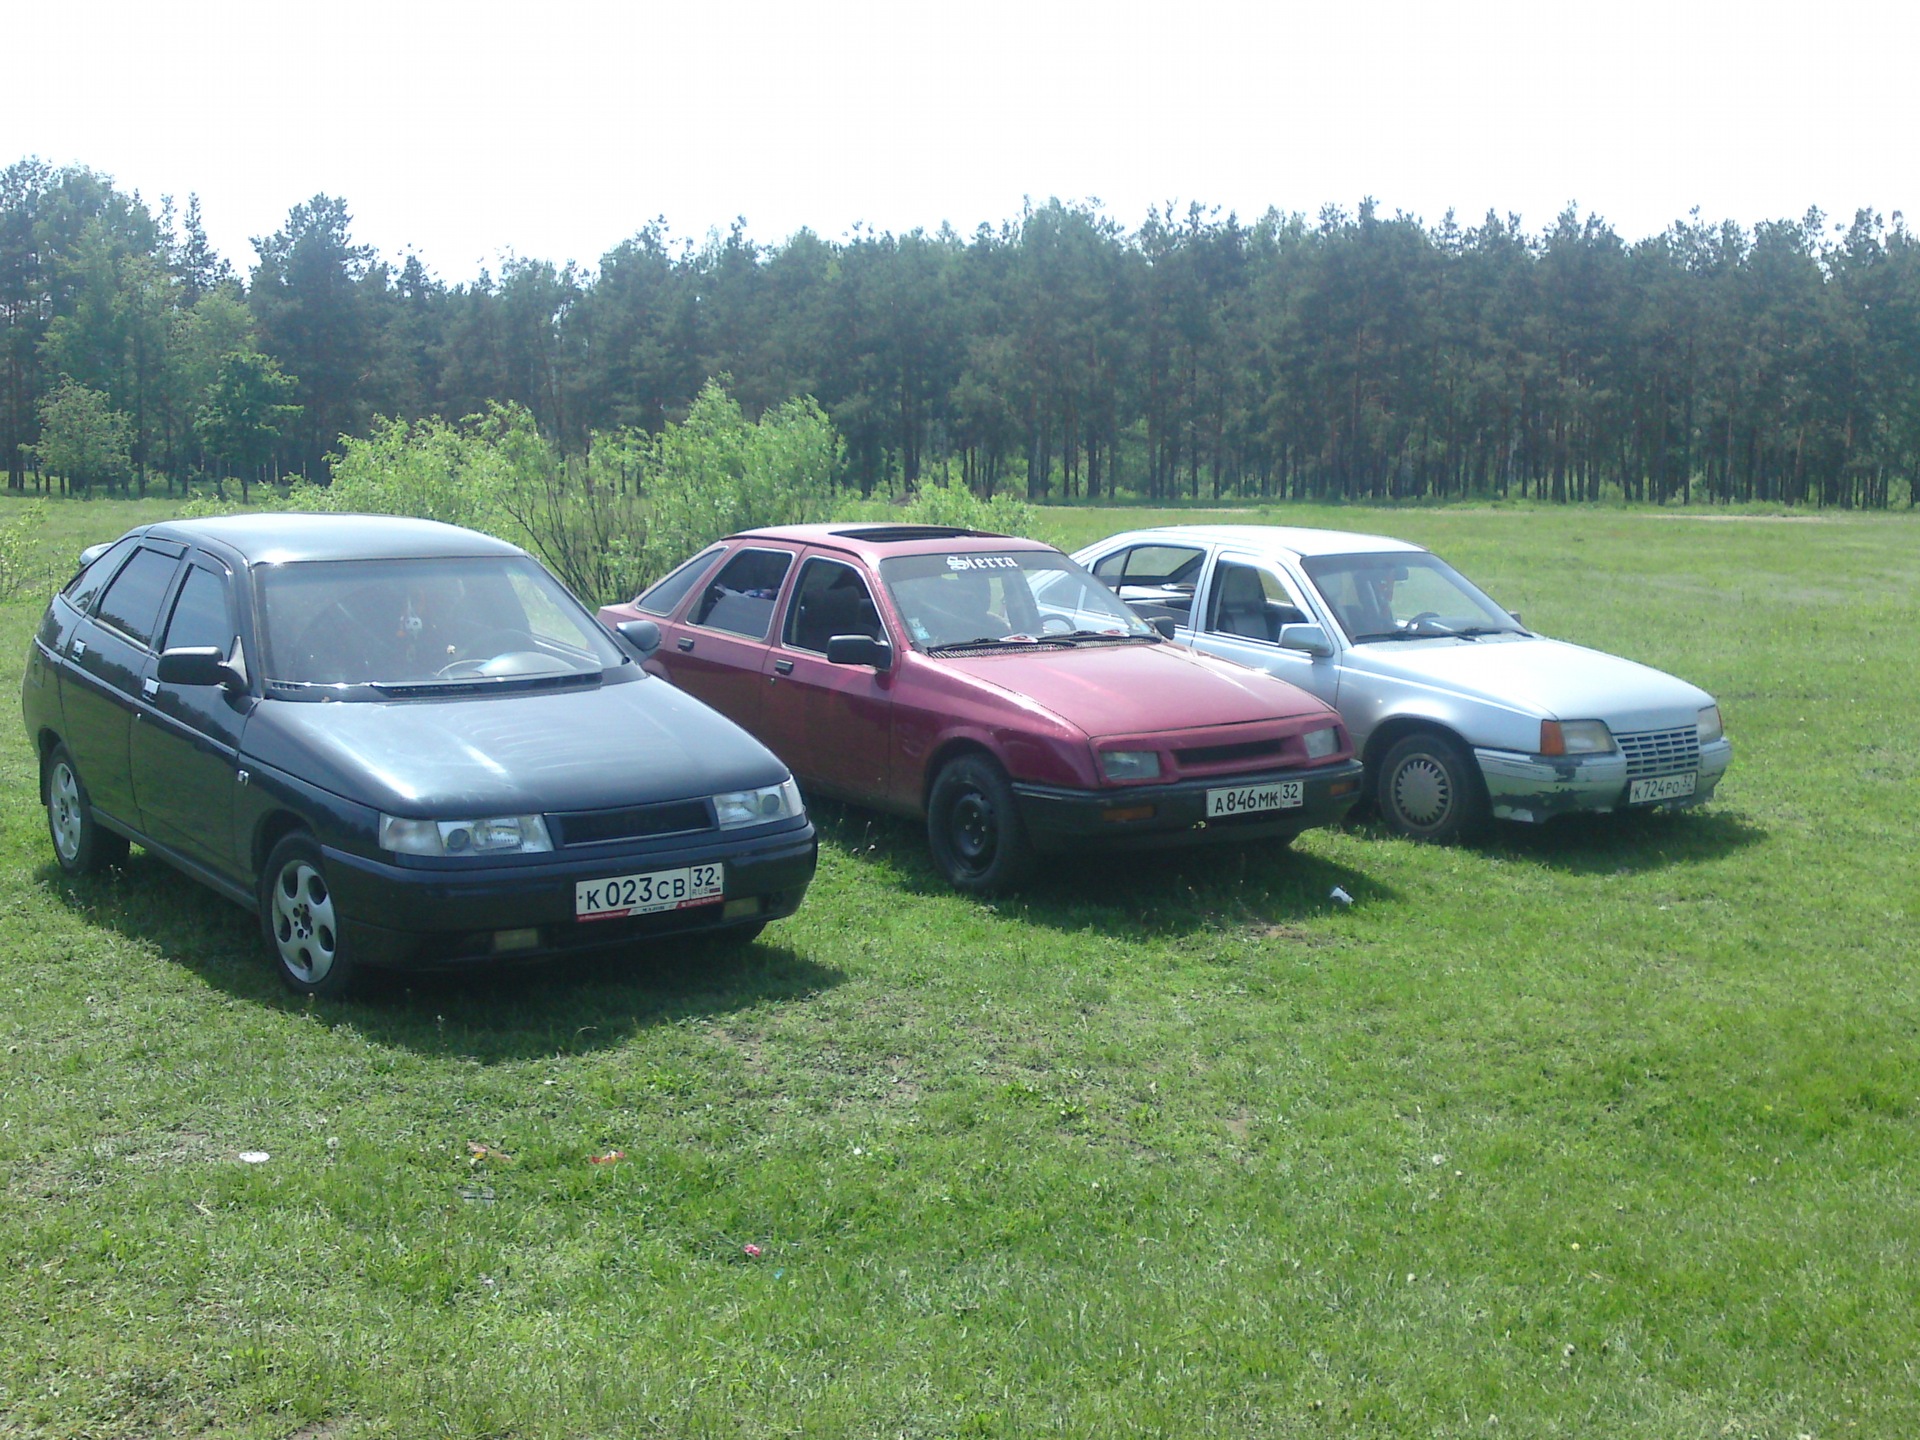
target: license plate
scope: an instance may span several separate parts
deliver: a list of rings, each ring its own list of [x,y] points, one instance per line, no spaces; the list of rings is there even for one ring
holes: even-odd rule
[[[1690,773],[1638,779],[1629,782],[1628,803],[1634,804],[1672,799],[1695,794],[1697,775]]]
[[[1208,819],[1271,810],[1298,808],[1304,804],[1303,781],[1291,780],[1267,784],[1211,789],[1206,792],[1206,811]]]
[[[626,917],[721,902],[724,888],[724,865],[713,863],[576,883],[576,919],[583,921]]]

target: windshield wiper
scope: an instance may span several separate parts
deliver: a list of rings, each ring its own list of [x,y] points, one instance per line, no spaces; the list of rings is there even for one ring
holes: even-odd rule
[[[928,653],[952,649],[999,647],[1016,637],[1009,636],[980,636],[969,639],[943,642],[927,646]],[[1014,641],[1016,643],[1032,643],[1030,639]]]
[[[391,696],[410,696],[467,694],[491,692],[506,688],[522,689],[565,688],[580,684],[598,685],[604,676],[601,670],[527,674],[475,675],[408,681],[364,681],[367,689]]]
[[[1081,628],[1062,634],[1051,634],[1038,637],[1044,641],[1065,641],[1069,642],[1088,641],[1145,640],[1158,638],[1154,635],[1122,631],[1106,631]]]

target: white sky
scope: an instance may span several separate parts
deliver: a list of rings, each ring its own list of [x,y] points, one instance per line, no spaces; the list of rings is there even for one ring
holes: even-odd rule
[[[1435,223],[1451,207],[1465,226],[1495,208],[1536,233],[1570,202],[1637,240],[1698,207],[1708,221],[1795,218],[1816,205],[1838,223],[1862,205],[1920,222],[1920,5],[1762,0],[1416,3],[1400,0],[963,1],[939,8],[906,0],[736,0],[709,8],[654,0],[464,0],[65,0],[8,7],[3,39],[12,58],[0,99],[0,165],[28,156],[90,166],[151,201],[199,192],[212,242],[244,274],[256,259],[249,239],[279,229],[291,207],[320,191],[346,199],[357,239],[396,262],[411,248],[444,280],[459,283],[506,254],[590,264],[653,217],[695,242],[741,217],[754,238],[777,242],[804,225],[825,236],[1015,220],[1025,199],[1095,200],[1128,230],[1156,203],[1202,203],[1242,215],[1356,206],[1364,196]]]

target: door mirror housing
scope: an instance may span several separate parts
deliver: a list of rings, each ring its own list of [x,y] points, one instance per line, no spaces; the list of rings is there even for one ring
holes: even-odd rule
[[[164,651],[157,662],[156,677],[160,683],[192,687],[219,686],[229,689],[244,689],[247,683],[244,675],[230,663],[217,647],[179,647]]]
[[[1171,641],[1175,638],[1177,626],[1175,619],[1167,614],[1150,618],[1149,622],[1154,630],[1164,639]]]
[[[615,628],[616,634],[643,658],[650,656],[659,648],[662,638],[662,633],[657,623],[651,620],[637,619],[620,622]]]
[[[1316,658],[1330,656],[1334,650],[1322,626],[1314,624],[1288,624],[1281,628],[1277,643],[1283,648],[1300,651]]]
[[[862,634],[834,635],[828,639],[826,655],[829,662],[836,665],[866,665],[882,672],[890,670],[892,662],[892,648],[886,641]]]

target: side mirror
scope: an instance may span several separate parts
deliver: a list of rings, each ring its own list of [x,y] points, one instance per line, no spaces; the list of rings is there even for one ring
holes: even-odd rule
[[[1174,640],[1177,627],[1176,622],[1172,616],[1162,615],[1151,618],[1150,623],[1154,629],[1164,640]]]
[[[1525,623],[1521,612],[1514,611],[1507,612],[1515,623],[1525,628]]]
[[[884,673],[891,668],[893,655],[891,645],[868,635],[846,634],[829,637],[826,654],[829,663],[837,665],[866,665]]]
[[[160,683],[192,687],[219,686],[237,689],[246,687],[246,679],[215,646],[183,647],[166,650],[159,658],[155,676]]]
[[[1322,626],[1311,624],[1288,624],[1281,628],[1277,642],[1280,647],[1300,651],[1316,658],[1330,656],[1334,651]]]
[[[619,622],[615,628],[616,634],[625,641],[644,658],[653,654],[660,646],[662,635],[657,623],[645,618]]]

